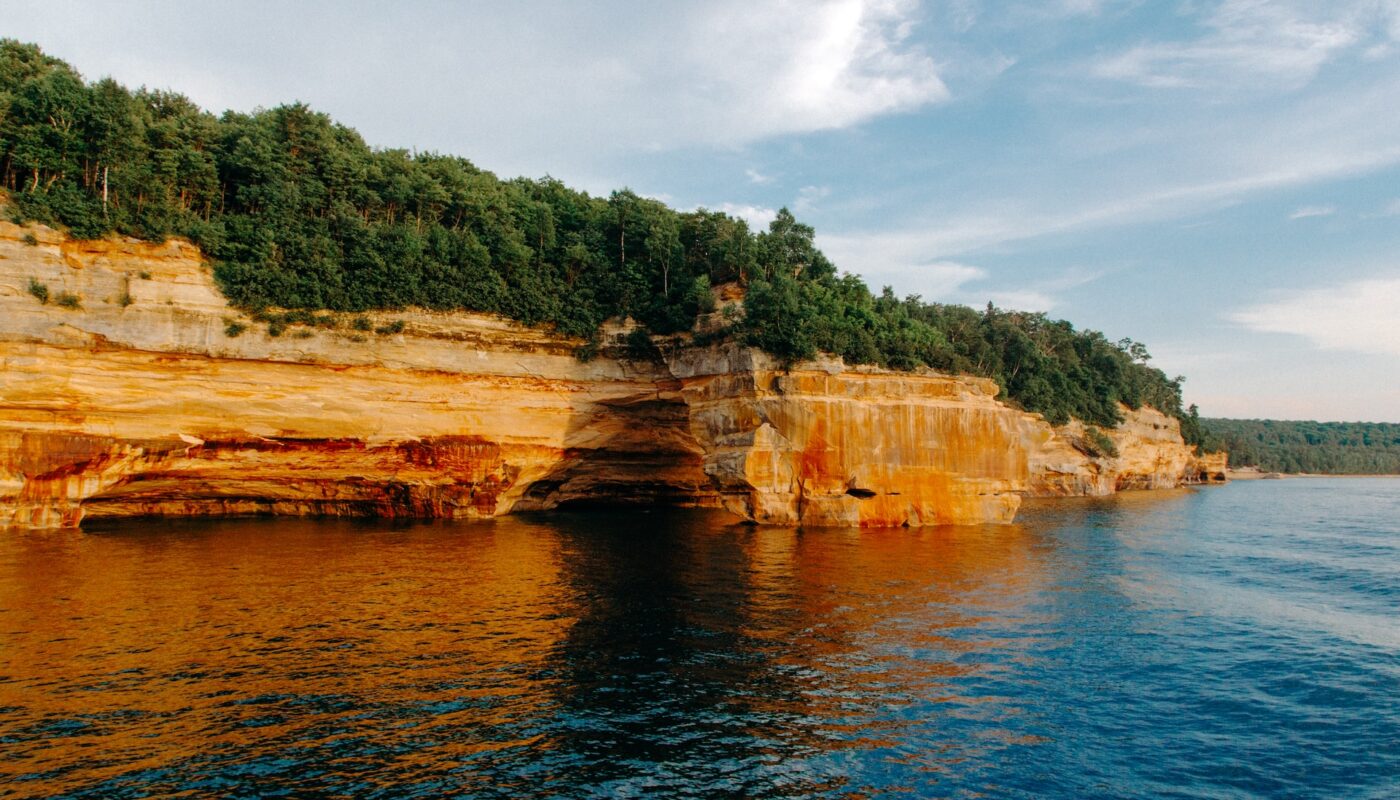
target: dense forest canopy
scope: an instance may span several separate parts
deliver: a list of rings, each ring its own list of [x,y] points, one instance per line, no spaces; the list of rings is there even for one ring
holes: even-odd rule
[[[784,209],[765,231],[752,232],[744,221],[703,209],[681,212],[627,190],[596,198],[551,178],[502,180],[461,157],[369,147],[356,132],[301,104],[214,117],[177,93],[127,89],[108,78],[88,83],[72,68],[31,45],[0,39],[0,176],[19,217],[65,226],[77,237],[97,237],[112,232],[158,240],[174,235],[193,239],[215,262],[215,276],[231,301],[242,307],[356,311],[414,306],[491,312],[591,339],[608,318],[630,316],[657,335],[689,331],[714,304],[711,286],[736,281],[746,288],[744,312],[730,320],[728,334],[790,361],[828,351],[852,363],[910,369],[922,366],[994,378],[1011,400],[1058,423],[1073,417],[1104,426],[1120,421],[1119,402],[1134,408],[1147,404],[1180,417],[1189,441],[1196,436],[1195,418],[1182,410],[1180,382],[1149,366],[1145,348],[1038,314],[940,304],[871,291],[858,277],[840,273],[814,244],[814,232]]]
[[[1266,472],[1340,474],[1400,474],[1400,424],[1382,423],[1246,420],[1206,418],[1200,420],[1205,447],[1212,450],[1227,449],[1231,467],[1257,467]]]

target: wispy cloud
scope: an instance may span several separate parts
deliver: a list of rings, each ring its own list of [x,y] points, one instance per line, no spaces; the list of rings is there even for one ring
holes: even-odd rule
[[[999,307],[1022,311],[1049,311],[1060,305],[1060,294],[1095,280],[1104,273],[1074,267],[1034,280],[998,281],[992,272],[983,267],[959,261],[940,260],[917,264],[889,265],[863,273],[862,277],[876,291],[888,285],[899,295],[915,294],[926,300],[962,304],[979,307],[990,301]]]
[[[1232,178],[1171,186],[1116,198],[1074,209],[1021,208],[999,209],[994,213],[941,216],[935,224],[917,223],[898,229],[821,236],[821,244],[847,269],[863,273],[886,264],[914,264],[961,255],[1011,243],[1049,235],[1180,217],[1227,205],[1254,193],[1371,171],[1400,162],[1400,144],[1367,152],[1315,152],[1309,158],[1287,159],[1295,163]]]
[[[1171,99],[1152,92],[1127,92],[1113,115],[1091,130],[1081,125],[1068,126],[1062,137],[1044,143],[1048,160],[1074,158],[1087,165],[1117,164],[1124,169],[1067,170],[1030,164],[1013,182],[986,171],[976,178],[987,191],[971,191],[955,204],[933,195],[917,211],[904,207],[863,229],[838,230],[824,237],[822,244],[841,257],[838,263],[859,273],[879,269],[886,263],[907,264],[966,257],[1048,236],[1079,235],[1087,231],[1207,215],[1222,208],[1282,189],[1377,172],[1400,163],[1400,107],[1392,101],[1400,87],[1395,71],[1373,69],[1338,86],[1320,86],[1244,107],[1237,103],[1203,104],[1188,98]],[[1247,36],[1236,29],[1276,27],[1300,38],[1317,25],[1355,28],[1360,39],[1395,36],[1400,25],[1381,21],[1372,2],[1358,2],[1310,6],[1228,2],[1207,6],[1204,39],[1268,39],[1261,31]],[[1101,88],[1082,94],[1066,87],[1065,74],[1039,73],[1036,85],[1093,115],[1103,100]],[[1303,33],[1291,32],[1293,18],[1302,19]]]
[[[773,176],[765,174],[754,168],[749,168],[745,170],[745,175],[752,184],[765,185],[772,183],[775,179]]]
[[[1311,205],[1300,207],[1289,215],[1289,220],[1296,220],[1317,217],[1333,216],[1336,212],[1336,207],[1329,205]]]
[[[1106,4],[1107,0],[1058,0],[1048,6],[1066,16],[1097,16]]]
[[[928,300],[955,301],[960,302],[967,284],[985,280],[988,276],[987,271],[977,266],[955,261],[936,261],[915,265],[891,266],[887,268],[861,274],[867,283],[877,292],[884,286],[892,286],[898,294],[916,294]]]
[[[1400,356],[1400,315],[1395,312],[1400,306],[1400,277],[1382,277],[1286,294],[1276,299],[1233,312],[1227,317],[1230,321],[1255,331],[1292,334],[1304,337],[1321,349]]]
[[[791,210],[798,215],[809,213],[814,210],[819,202],[831,194],[831,189],[826,186],[805,186],[800,189]]]
[[[989,301],[1002,308],[1024,311],[1049,312],[1061,305],[1062,294],[1097,280],[1104,272],[1072,267],[1049,276],[1030,280],[1020,279],[1015,287],[1010,289],[993,286],[985,290],[964,290],[956,300],[974,306],[980,306],[985,302]]]
[[[987,271],[980,267],[955,261],[938,261],[905,270],[905,280],[892,284],[908,283],[911,277],[914,288],[905,293],[919,294],[927,299],[940,299],[947,300],[958,296],[964,289],[965,284],[983,280],[987,277]],[[893,283],[887,280],[879,283],[878,288]]]
[[[1202,21],[1207,33],[1193,40],[1141,44],[1098,60],[1091,71],[1099,77],[1126,81],[1153,88],[1206,88],[1232,84],[1275,85],[1287,89],[1308,83],[1325,63],[1344,50],[1364,40],[1372,30],[1386,31],[1386,19],[1371,12],[1374,2],[1313,3],[1279,2],[1264,3],[1257,0],[1224,0]]]
[[[776,216],[776,210],[768,207],[746,204],[737,204],[726,202],[721,204],[715,209],[736,218],[741,219],[748,223],[750,229],[757,231],[766,230]]]
[[[1048,293],[1031,290],[1010,290],[1012,291],[990,292],[986,294],[987,299],[998,307],[1011,310],[1035,312],[1049,312],[1056,304],[1056,299]]]

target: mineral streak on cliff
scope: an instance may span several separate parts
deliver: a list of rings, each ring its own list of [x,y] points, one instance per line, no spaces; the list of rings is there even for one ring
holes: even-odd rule
[[[1196,458],[1180,439],[1175,421],[1148,408],[1132,413],[1111,435],[1120,457],[1090,458],[1077,424],[1059,429],[995,401],[995,385],[977,378],[853,369],[828,360],[784,369],[762,354],[732,346],[680,348],[662,358],[636,358],[617,346],[584,363],[573,356],[579,343],[483,315],[413,311],[367,315],[373,328],[401,319],[402,332],[374,334],[351,328],[294,327],[277,338],[226,304],[194,246],[174,241],[158,245],[129,240],[73,241],[48,228],[0,223],[0,526],[57,527],[96,517],[259,513],[471,518],[578,503],[655,503],[722,507],[762,522],[880,526],[1009,521],[1025,494],[1106,494],[1122,488],[1156,488],[1224,476],[1221,464]],[[39,284],[50,290],[46,304],[30,288]]]

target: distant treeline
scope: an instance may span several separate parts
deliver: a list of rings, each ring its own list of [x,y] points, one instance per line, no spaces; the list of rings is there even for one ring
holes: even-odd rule
[[[71,67],[28,44],[0,39],[0,178],[19,217],[64,226],[80,238],[116,232],[157,241],[172,234],[191,238],[214,260],[216,278],[231,301],[244,308],[326,309],[350,312],[411,306],[491,312],[592,340],[608,318],[630,316],[658,335],[691,331],[699,315],[715,309],[710,286],[733,281],[746,287],[745,312],[731,316],[725,333],[790,361],[829,351],[852,363],[911,369],[921,366],[994,378],[1012,401],[1060,423],[1073,417],[1101,426],[1117,423],[1119,401],[1135,408],[1145,403],[1181,418],[1192,436],[1191,418],[1181,408],[1181,383],[1149,365],[1145,348],[1037,314],[939,304],[870,291],[859,278],[838,271],[814,244],[814,232],[783,209],[765,232],[752,232],[744,221],[706,209],[684,212],[626,190],[595,198],[551,178],[502,180],[460,157],[369,147],[355,131],[301,104],[214,116],[179,94],[124,87],[108,78],[87,84]]]
[[[1204,450],[1228,450],[1230,467],[1257,467],[1265,472],[1340,474],[1400,474],[1400,424],[1384,423],[1354,423],[1202,418],[1200,422]]]

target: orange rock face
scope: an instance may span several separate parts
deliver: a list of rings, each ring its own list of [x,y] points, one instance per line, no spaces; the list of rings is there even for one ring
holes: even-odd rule
[[[995,401],[996,385],[987,379],[848,368],[833,360],[784,371],[763,354],[733,349],[680,354],[669,366],[681,378],[695,436],[705,451],[705,466],[726,508],[744,517],[771,523],[878,527],[1011,521],[1023,496],[1105,495],[1124,489],[1152,489],[1223,479],[1223,473],[1204,465],[1181,439],[1177,421],[1150,408],[1124,410],[1124,423],[1108,432],[1120,454],[1113,458],[1094,458],[1083,443],[1084,427],[1078,423],[1054,428],[1040,418]]]
[[[694,434],[705,450],[705,471],[719,491],[725,507],[746,518],[782,524],[881,526],[1010,521],[1028,484],[1028,449],[1036,438],[1032,418],[995,402],[991,383],[967,378],[842,370],[837,365],[780,372],[760,354],[732,349],[720,363],[702,364],[699,374],[683,355],[672,367],[681,376]]]
[[[724,507],[745,518],[768,523],[878,526],[1009,521],[1026,494],[1090,494],[1173,485],[1223,473],[1223,464],[1198,460],[1181,442],[1174,420],[1143,408],[1112,432],[1120,458],[1096,461],[1075,446],[1083,430],[1061,428],[997,402],[993,383],[973,378],[843,368],[838,362],[811,363],[786,371],[761,354],[733,347],[683,349],[663,360],[630,361],[619,346],[586,363],[572,356],[578,343],[483,315],[412,312],[369,315],[371,327],[402,321],[398,335],[365,334],[342,318],[337,327],[295,327],[276,337],[226,304],[193,246],[122,241],[74,242],[47,228],[0,224],[0,526],[65,527],[89,518],[147,515],[292,514],[472,518],[579,503],[669,504]],[[31,280],[80,297],[77,309],[42,303],[28,291]]]

